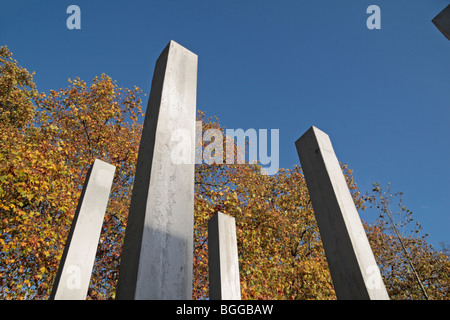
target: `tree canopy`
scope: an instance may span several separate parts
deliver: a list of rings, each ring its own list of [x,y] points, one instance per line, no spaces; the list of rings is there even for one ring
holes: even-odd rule
[[[137,87],[130,89],[122,88],[106,74],[94,78],[90,84],[80,79],[69,80],[67,88],[38,93],[31,73],[17,64],[7,47],[0,47],[0,298],[5,299],[48,299],[88,168],[97,157],[117,167],[89,288],[88,299],[114,299],[122,245],[133,181],[143,117],[142,106],[142,91]],[[275,175],[262,175],[259,164],[201,164],[195,167],[195,202],[193,299],[208,298],[208,259],[207,222],[218,210],[236,218],[242,299],[336,299],[309,196],[301,168],[282,169]],[[450,288],[450,264],[448,256],[432,247],[427,243],[410,211],[403,204],[401,195],[377,184],[365,195],[358,189],[348,166],[341,165],[358,210],[363,213],[367,206],[379,211],[379,218],[364,225],[391,299],[447,299]],[[225,132],[218,119],[208,117],[199,110],[197,118],[202,121],[204,130],[212,128]],[[221,152],[227,152],[225,142]]]

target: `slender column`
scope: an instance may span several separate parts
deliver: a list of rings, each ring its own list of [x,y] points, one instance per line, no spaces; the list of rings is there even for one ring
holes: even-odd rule
[[[383,281],[361,221],[355,206],[344,176],[328,135],[315,127],[311,127],[303,136],[296,141],[296,146],[314,210],[335,290],[338,299],[389,299]]]
[[[119,271],[118,287],[116,295],[117,299],[192,299],[194,183],[195,137],[197,70],[197,55],[171,40],[156,62],[137,161],[135,178]]]
[[[211,300],[241,300],[238,256],[235,221],[236,220],[232,217],[219,212],[212,217],[208,223],[208,241],[209,263],[209,296]]]
[[[72,224],[52,290],[50,299],[61,300],[82,300],[86,299],[91,275],[103,222],[116,167],[100,160],[96,159],[88,172]]]

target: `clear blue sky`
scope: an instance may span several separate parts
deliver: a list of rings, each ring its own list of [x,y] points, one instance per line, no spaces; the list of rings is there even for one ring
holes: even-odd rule
[[[237,1],[231,0],[79,1],[7,1],[3,0],[0,13],[0,45],[8,45],[21,65],[36,73],[35,80],[40,92],[68,86],[67,79],[78,76],[87,82],[104,72],[125,87],[140,86],[148,95],[155,61],[168,42],[174,40],[199,55],[198,108],[218,117],[226,128],[280,129],[280,167],[289,168],[299,163],[294,142],[313,124],[330,135],[339,160],[351,166],[358,186],[364,191],[370,188],[372,182],[391,183],[393,190],[405,192],[405,203],[430,236],[429,241],[436,247],[441,240],[449,244],[450,156],[450,43],[430,21],[448,4],[448,0],[345,0],[341,1],[325,0],[257,0]],[[81,10],[81,30],[70,30],[66,28],[67,6],[77,4]],[[374,4],[381,8],[381,30],[370,30],[366,27],[367,7]],[[364,220],[368,213],[360,213]]]

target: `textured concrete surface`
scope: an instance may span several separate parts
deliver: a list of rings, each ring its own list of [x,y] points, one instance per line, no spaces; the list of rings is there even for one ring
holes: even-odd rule
[[[194,184],[194,167],[197,71],[197,55],[171,40],[156,62],[140,145],[136,169],[135,179],[120,265],[118,285],[116,299],[192,299],[193,238]]]
[[[209,296],[210,300],[241,300],[239,268],[235,220],[234,218],[218,211],[208,222],[208,240],[209,262]]]
[[[450,39],[450,3],[446,8],[441,11],[432,21],[434,24],[449,41]]]
[[[109,164],[100,160],[96,159],[88,172],[76,212],[73,219],[71,228],[60,263],[59,269],[55,280],[50,298],[57,300],[85,300],[87,294],[91,275],[104,217],[115,172],[115,166]]]
[[[381,300],[389,298],[361,221],[337,158],[328,135],[315,127],[311,127],[304,135],[295,142],[319,229],[335,290],[338,299],[368,299]]]

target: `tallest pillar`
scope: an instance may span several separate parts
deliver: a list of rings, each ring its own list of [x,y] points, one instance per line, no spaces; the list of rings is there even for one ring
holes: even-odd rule
[[[156,62],[139,150],[134,183],[119,272],[119,277],[116,295],[116,299],[170,299],[183,300],[192,298],[193,246],[195,137],[197,70],[197,55],[171,40]]]

